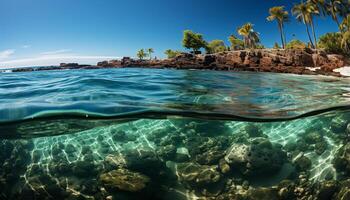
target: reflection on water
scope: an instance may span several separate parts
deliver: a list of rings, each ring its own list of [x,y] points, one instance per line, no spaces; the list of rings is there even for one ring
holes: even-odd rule
[[[263,123],[228,121],[203,120],[190,118],[144,119],[117,122],[113,121],[97,123],[95,127],[88,127],[79,133],[23,139],[2,139],[0,149],[0,197],[7,199],[326,199],[343,195],[349,191],[350,146],[348,146],[350,114],[334,112],[291,121]],[[57,126],[63,125],[57,121]]]
[[[149,111],[168,111],[225,114],[255,118],[258,117],[263,118],[268,117],[273,118],[290,117],[317,110],[342,105],[348,105],[350,79],[318,76],[305,76],[265,73],[235,72],[194,71],[143,69],[103,69],[99,70],[42,71],[36,72],[0,74],[0,121],[14,121],[36,117],[46,114],[54,115],[71,114],[106,116],[118,116]]]

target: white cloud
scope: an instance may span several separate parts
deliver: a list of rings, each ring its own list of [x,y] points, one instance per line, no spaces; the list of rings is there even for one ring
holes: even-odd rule
[[[54,55],[67,53],[73,51],[70,49],[62,49],[58,50],[45,52],[40,53],[43,55]]]
[[[8,50],[0,51],[0,60],[2,60],[8,58],[15,53],[15,50],[13,49],[6,49]]]
[[[58,65],[61,63],[70,63],[75,62],[73,63],[88,64],[95,64],[100,61],[107,60],[115,59],[119,59],[121,57],[109,56],[94,56],[74,55],[41,55],[41,56],[29,58],[12,60],[0,61],[0,67],[6,68],[15,67],[36,66],[47,66]]]

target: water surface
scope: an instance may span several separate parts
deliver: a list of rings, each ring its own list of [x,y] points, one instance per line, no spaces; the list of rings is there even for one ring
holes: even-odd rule
[[[348,170],[350,165],[348,140],[350,131],[349,93],[350,89],[350,79],[319,76],[301,76],[287,74],[232,72],[166,70],[133,68],[129,69],[76,70],[64,71],[44,71],[21,73],[0,73],[0,186],[0,198],[9,199],[216,199],[336,199],[347,191]]]

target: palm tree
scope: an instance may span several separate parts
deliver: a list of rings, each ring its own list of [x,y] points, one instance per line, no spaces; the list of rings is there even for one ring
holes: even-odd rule
[[[154,49],[153,48],[149,48],[148,47],[147,52],[151,61],[152,58],[152,53],[154,53]]]
[[[305,3],[301,2],[300,4],[296,4],[292,9],[292,14],[295,15],[297,20],[302,22],[305,24],[308,36],[311,44],[313,48],[317,49],[317,41],[314,26],[313,19],[313,15],[319,13],[318,11],[313,4],[309,3]],[[314,43],[312,40],[310,35],[309,26],[311,26],[314,38]]]
[[[147,55],[144,49],[142,49],[137,52],[137,56],[140,60],[144,60],[142,59],[145,58]]]
[[[344,18],[344,19],[340,26],[341,30],[343,30],[345,32],[346,31],[350,31],[350,13],[349,16],[348,14],[346,18]]]
[[[348,52],[350,52],[350,14],[348,14],[346,18],[345,17],[342,23],[341,22],[340,28],[342,32],[342,39],[341,44],[342,48],[343,48]]]
[[[286,45],[286,40],[284,30],[284,22],[290,21],[289,20],[288,13],[289,12],[284,10],[284,6],[277,6],[269,9],[270,16],[267,17],[267,20],[270,21],[277,20],[278,24],[278,27],[281,35],[281,39],[283,48],[284,50]]]
[[[258,33],[253,30],[253,24],[249,23],[247,23],[241,27],[237,30],[238,34],[242,36],[244,39],[244,43],[246,48],[255,48],[256,44],[260,42],[259,35]]]
[[[342,0],[329,0],[329,2],[327,4],[327,12],[332,18],[336,23],[339,29],[340,31],[341,29],[339,20],[338,15],[339,14],[340,14],[343,5]]]
[[[244,49],[244,41],[243,41],[235,36],[236,35],[230,35],[228,39],[231,44],[231,50],[239,50]]]
[[[328,12],[328,6],[326,0],[308,0],[309,3],[314,5],[314,6],[319,12],[322,16],[326,16]]]

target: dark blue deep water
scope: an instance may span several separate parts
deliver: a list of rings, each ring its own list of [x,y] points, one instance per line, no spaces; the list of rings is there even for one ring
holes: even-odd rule
[[[149,69],[120,69],[45,71],[14,73],[0,73],[0,199],[127,199],[267,199],[350,199],[350,191],[350,79],[319,76],[303,76],[286,74]]]

